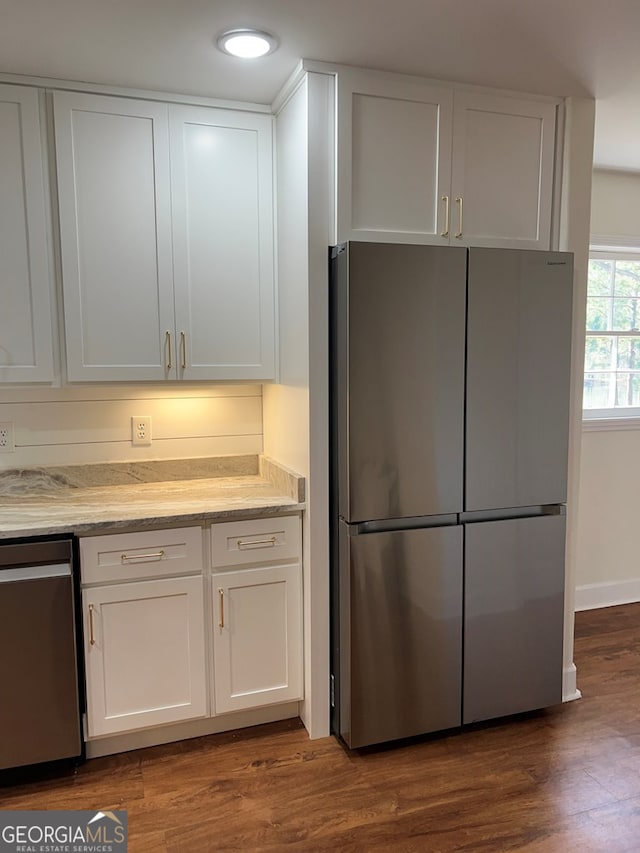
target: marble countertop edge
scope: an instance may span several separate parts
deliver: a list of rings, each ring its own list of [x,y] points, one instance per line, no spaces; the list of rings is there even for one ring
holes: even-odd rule
[[[20,469],[0,473],[0,539],[68,533],[80,535],[135,528],[166,527],[295,512],[305,509],[305,479],[266,456],[227,457],[154,463],[102,465]]]
[[[123,510],[118,513],[118,517],[90,521],[86,519],[72,521],[68,519],[3,523],[0,512],[0,540],[70,533],[80,536],[137,529],[165,528],[171,526],[203,525],[209,522],[252,518],[300,512],[306,509],[306,504],[285,500],[278,502],[271,498],[269,503],[238,506],[231,508],[215,509],[167,514],[149,515]]]

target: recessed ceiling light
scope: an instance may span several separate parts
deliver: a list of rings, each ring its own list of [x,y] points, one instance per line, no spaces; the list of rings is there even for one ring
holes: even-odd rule
[[[266,32],[250,28],[235,28],[224,32],[218,37],[217,42],[219,49],[228,54],[242,58],[256,58],[264,56],[276,50],[278,46],[278,40],[272,35]]]

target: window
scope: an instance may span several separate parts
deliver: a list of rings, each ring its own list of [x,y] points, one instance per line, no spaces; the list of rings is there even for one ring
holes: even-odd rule
[[[583,403],[585,418],[601,418],[640,417],[640,253],[626,252],[591,252],[588,279],[584,390]]]

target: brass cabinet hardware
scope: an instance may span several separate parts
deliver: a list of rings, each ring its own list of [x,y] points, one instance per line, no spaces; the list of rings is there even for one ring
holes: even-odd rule
[[[224,629],[225,625],[224,624],[224,592],[223,588],[218,588],[219,602],[219,609],[220,615],[219,624],[219,628]]]
[[[125,554],[121,554],[121,562],[134,561],[145,559],[161,559],[165,554],[165,550],[159,550],[159,551],[150,553],[130,555]]]
[[[454,236],[459,239],[463,236],[463,197],[457,197],[455,200],[459,207],[459,230]]]
[[[89,604],[89,613],[90,635],[90,644],[91,646],[95,645],[94,632],[93,616],[94,608],[94,604]]]
[[[180,334],[181,356],[181,367],[183,371],[186,367],[186,339],[185,332],[181,330]]]
[[[276,544],[276,536],[269,537],[271,538],[260,540],[251,540],[247,541],[238,539],[237,544],[238,548],[256,546],[266,545],[272,547]]]
[[[168,355],[167,364],[167,370],[172,370],[172,360],[171,339],[171,335],[170,331],[166,331],[165,336],[165,343]]]
[[[450,224],[450,200],[448,195],[442,195],[440,200],[445,202],[445,230],[441,232],[441,236],[445,238],[449,236]]]

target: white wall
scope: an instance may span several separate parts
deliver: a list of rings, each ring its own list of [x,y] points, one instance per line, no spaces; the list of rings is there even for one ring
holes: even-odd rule
[[[640,174],[616,171],[595,170],[593,174],[591,214],[591,234],[599,236],[630,237],[640,237]]]
[[[621,428],[594,430],[588,425],[583,435],[580,471],[579,516],[577,543],[576,609],[583,609],[640,600],[640,561],[637,548],[638,506],[637,484],[640,480],[640,429],[625,429],[623,424]],[[593,175],[591,235],[628,238],[640,237],[640,178],[638,174],[596,170]]]
[[[29,466],[194,457],[262,452],[262,391],[259,385],[216,385],[184,387],[122,386],[105,385],[80,388],[2,389],[0,393],[0,420],[14,423],[16,451],[0,454],[0,470]],[[152,419],[152,445],[148,447],[133,446],[131,442],[131,417],[135,415],[150,415]]]

